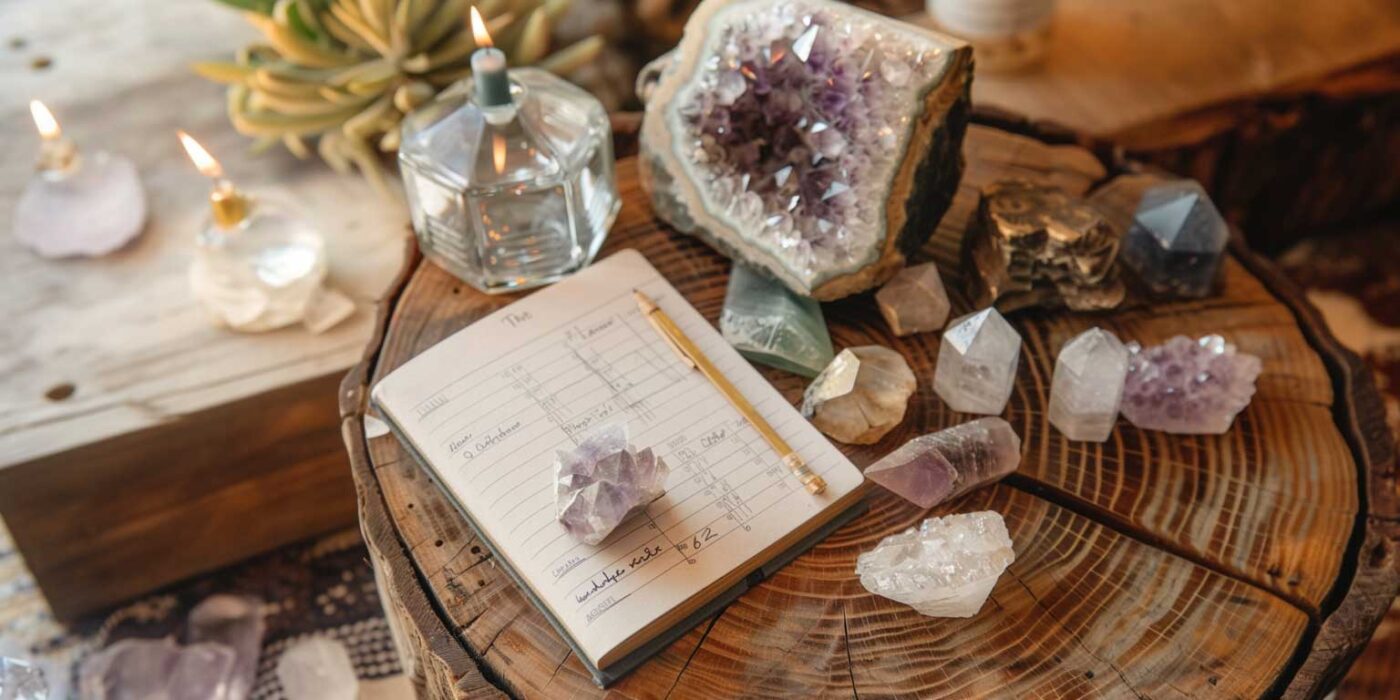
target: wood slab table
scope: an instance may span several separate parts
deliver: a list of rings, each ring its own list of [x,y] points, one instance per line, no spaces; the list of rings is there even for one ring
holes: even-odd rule
[[[1025,340],[1017,385],[1005,416],[1024,438],[1022,466],[1011,478],[935,509],[934,514],[992,509],[1004,514],[1018,555],[980,613],[971,619],[932,619],[863,590],[853,572],[857,554],[930,515],[884,492],[872,496],[871,510],[689,633],[607,691],[614,697],[1021,696],[1202,697],[1318,696],[1336,683],[1388,607],[1397,589],[1395,455],[1369,375],[1337,344],[1298,292],[1263,261],[1237,244],[1225,265],[1222,294],[1208,299],[1128,309],[1106,315],[1030,312],[1012,317]],[[358,490],[361,522],[407,667],[428,697],[580,697],[601,695],[568,647],[502,571],[433,480],[365,410],[369,388],[381,376],[446,336],[514,299],[479,295],[432,264],[415,262],[406,267],[399,292],[381,307],[378,336],[341,387],[342,426]],[[1096,323],[1149,345],[1179,333],[1219,332],[1265,363],[1256,397],[1225,436],[1180,436],[1140,430],[1121,420],[1106,444],[1067,442],[1045,419],[1055,352],[1072,336]],[[966,141],[967,171],[954,205],[921,255],[938,262],[961,314],[959,243],[982,183],[1013,175],[1084,192],[1130,167],[1080,147],[1039,141],[1024,123],[1013,132],[974,124]],[[624,206],[604,252],[637,247],[712,322],[721,310],[729,262],[695,240],[676,233],[652,218],[631,159],[618,163]],[[833,341],[839,347],[879,342],[902,351],[921,380],[903,424],[876,446],[844,448],[855,463],[865,465],[911,437],[969,419],[948,410],[930,390],[938,334],[892,338],[868,294],[825,305]],[[791,401],[798,402],[805,380],[776,370],[764,373]]]
[[[257,156],[227,122],[224,89],[193,76],[187,65],[193,60],[225,58],[256,35],[236,12],[213,2],[175,3],[141,0],[115,5],[88,0],[54,0],[0,5],[0,280],[0,513],[54,612],[64,619],[80,615],[275,547],[355,522],[354,495],[337,435],[336,387],[345,370],[357,360],[373,324],[373,304],[385,291],[402,262],[408,217],[402,202],[376,192],[357,176],[336,174],[320,162],[300,162],[280,150]],[[217,327],[189,290],[188,268],[207,209],[208,182],[194,171],[175,138],[175,129],[189,130],[222,161],[230,178],[256,192],[272,192],[304,210],[326,233],[331,282],[358,302],[355,316],[318,336],[297,327],[252,336]],[[80,150],[115,150],[134,160],[146,184],[149,222],[142,236],[112,255],[94,259],[44,260],[9,235],[13,209],[34,168],[39,140],[26,105],[31,98],[45,99]],[[102,27],[101,35],[74,29]]]

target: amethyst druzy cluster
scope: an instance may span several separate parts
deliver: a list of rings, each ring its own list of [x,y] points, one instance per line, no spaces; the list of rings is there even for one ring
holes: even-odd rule
[[[1261,371],[1261,361],[1255,356],[1239,352],[1219,335],[1208,335],[1194,341],[1186,336],[1177,336],[1162,345],[1145,348],[1136,343],[1128,343],[1129,359],[1120,412],[1134,424],[1145,429],[1185,434],[1221,434],[1228,430],[1236,415],[1248,405],[1255,391],[1255,382]]]
[[[678,228],[699,235],[740,260],[761,267],[799,293],[823,299],[839,297],[880,284],[902,266],[904,254],[927,239],[947,206],[961,173],[960,144],[966,120],[966,93],[971,70],[968,50],[956,42],[918,28],[826,0],[707,0],[691,19],[678,52],[667,58],[649,98],[641,145],[657,212]]]

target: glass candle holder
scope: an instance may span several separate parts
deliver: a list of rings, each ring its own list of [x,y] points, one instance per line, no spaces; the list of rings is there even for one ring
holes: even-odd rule
[[[585,91],[545,71],[529,68],[509,70],[509,99],[491,105],[493,90],[476,90],[470,77],[404,119],[398,156],[416,234],[425,256],[478,290],[493,294],[551,283],[588,265],[601,247],[620,206],[616,188],[610,125],[602,104]]]
[[[282,202],[264,197],[238,196],[243,199],[241,215],[234,221],[223,220],[216,207],[197,237],[197,253],[190,270],[191,288],[220,322],[239,331],[254,332],[272,330],[303,321],[328,275],[323,238],[308,221]]]

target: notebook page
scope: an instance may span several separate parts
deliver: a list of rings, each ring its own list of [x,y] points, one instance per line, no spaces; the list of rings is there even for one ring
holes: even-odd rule
[[[618,644],[776,542],[861,483],[861,473],[786,402],[638,252],[629,249],[483,319],[429,349],[382,380],[374,389],[375,401],[439,473],[443,482],[594,663]],[[575,542],[554,519],[553,462],[557,449],[570,449],[593,428],[616,421],[626,422],[634,448],[652,447],[671,468],[666,494],[594,547]],[[639,312],[631,292],[635,287],[649,294],[829,485],[824,495],[810,496],[761,437],[701,374],[684,365]]]

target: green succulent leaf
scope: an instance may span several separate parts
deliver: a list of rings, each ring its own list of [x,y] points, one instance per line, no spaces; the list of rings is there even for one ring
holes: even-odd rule
[[[215,1],[241,11],[254,12],[266,15],[270,15],[277,1],[273,0],[217,0]]]

